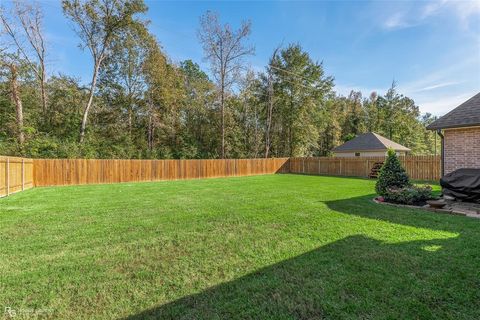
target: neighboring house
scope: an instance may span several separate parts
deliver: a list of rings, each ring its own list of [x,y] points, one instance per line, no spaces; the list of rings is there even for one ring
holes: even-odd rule
[[[461,168],[480,168],[480,92],[428,126],[427,129],[434,130],[442,137],[442,175],[447,174]]]
[[[356,137],[333,149],[334,155],[336,157],[381,157],[385,156],[388,149],[390,148],[395,150],[399,156],[404,156],[410,149],[377,134],[372,132],[361,134]]]

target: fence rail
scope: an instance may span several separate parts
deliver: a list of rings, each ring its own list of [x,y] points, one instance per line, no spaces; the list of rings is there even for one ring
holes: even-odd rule
[[[108,183],[188,179],[222,177],[255,175],[262,174],[289,173],[288,158],[271,158],[269,159],[223,159],[201,160],[103,160],[95,159],[91,160],[79,159],[37,159],[33,160],[34,168],[34,178],[35,186],[74,185]]]
[[[359,157],[353,158],[319,157],[311,158],[290,158],[289,163],[289,172],[296,173],[320,175],[350,176],[365,177],[367,178],[373,166],[376,162],[383,162],[386,157]],[[441,176],[441,160],[440,156],[404,156],[399,158],[407,173],[411,179],[426,180],[438,180]]]
[[[32,159],[21,158],[13,157],[4,157],[0,156],[0,197],[7,196],[13,193],[25,190],[33,187],[33,163]]]

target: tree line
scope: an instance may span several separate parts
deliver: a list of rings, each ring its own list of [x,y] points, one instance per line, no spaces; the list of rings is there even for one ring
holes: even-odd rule
[[[87,86],[74,76],[48,70],[47,60],[49,49],[44,29],[44,16],[40,5],[16,0],[8,7],[0,8],[1,35],[0,54],[0,154],[34,157],[71,158],[239,158],[330,155],[333,148],[363,132],[374,131],[410,148],[417,154],[432,154],[439,150],[435,135],[424,128],[435,118],[429,114],[422,115],[414,101],[398,92],[394,83],[384,95],[374,93],[364,97],[361,92],[352,91],[347,97],[334,92],[334,77],[325,74],[323,64],[316,61],[297,43],[281,45],[274,49],[264,70],[255,72],[247,67],[248,58],[256,51],[248,42],[253,26],[247,20],[237,29],[221,22],[217,14],[208,11],[199,19],[198,38],[210,67],[208,74],[191,60],[173,63],[150,30],[145,15],[148,9],[142,0],[62,0],[63,14],[72,24],[80,46],[92,59],[91,78]]]

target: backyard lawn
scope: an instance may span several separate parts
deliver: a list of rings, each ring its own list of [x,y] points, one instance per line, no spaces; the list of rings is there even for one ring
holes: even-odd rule
[[[33,311],[45,318],[82,319],[102,319],[115,318],[138,319],[450,319],[480,319],[480,219],[446,215],[417,210],[402,209],[373,203],[374,180],[282,174],[262,176],[181,181],[45,188],[38,188],[0,199],[0,309],[16,310],[18,318],[31,316]]]

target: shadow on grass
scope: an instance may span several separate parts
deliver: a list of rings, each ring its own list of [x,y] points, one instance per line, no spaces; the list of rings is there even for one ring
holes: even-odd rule
[[[381,220],[392,223],[416,227],[460,233],[465,237],[471,236],[476,237],[480,232],[480,219],[470,218],[442,213],[433,212],[425,210],[413,208],[406,208],[391,206],[384,204],[378,204],[373,201],[375,194],[357,197],[330,201],[325,202],[328,207],[335,211],[365,218]]]
[[[379,318],[406,319],[412,318],[431,319],[445,318],[470,319],[480,317],[478,277],[479,260],[470,255],[479,253],[458,251],[457,238],[426,241],[415,241],[389,244],[360,235],[353,235],[293,258],[267,267],[253,273],[208,289],[199,293],[181,298],[170,303],[158,306],[127,318],[131,320],[142,319],[337,319]],[[336,209],[341,209],[341,203],[334,203]],[[476,236],[469,240],[478,241],[480,237]]]

